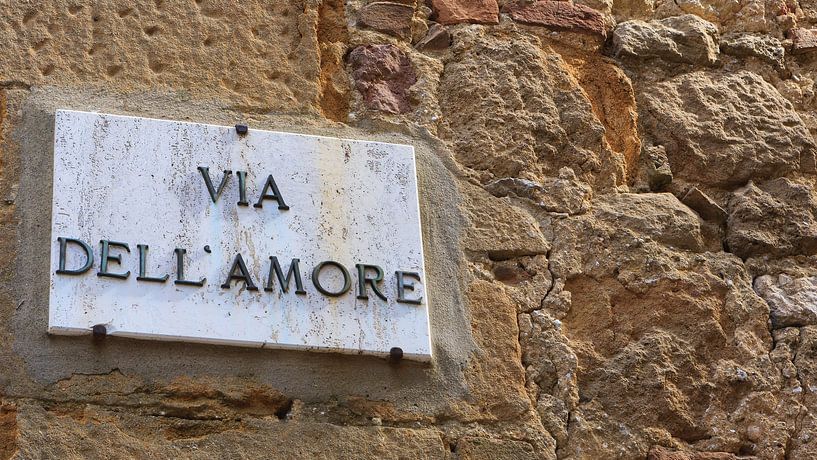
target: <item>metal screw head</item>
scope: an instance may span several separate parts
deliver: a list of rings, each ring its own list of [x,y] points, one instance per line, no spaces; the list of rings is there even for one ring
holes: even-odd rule
[[[93,338],[98,340],[99,339],[103,338],[107,335],[107,331],[105,326],[101,324],[98,324],[93,326],[92,330]]]
[[[402,349],[398,347],[394,347],[390,349],[390,351],[388,361],[392,364],[396,364],[400,362],[402,359],[404,354]]]
[[[248,126],[243,124],[236,124],[235,127],[237,134],[242,135],[246,135],[248,132]]]

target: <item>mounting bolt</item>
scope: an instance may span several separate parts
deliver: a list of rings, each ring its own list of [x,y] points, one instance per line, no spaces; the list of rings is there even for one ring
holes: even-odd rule
[[[107,334],[107,331],[105,326],[101,324],[97,324],[92,327],[92,331],[93,339],[95,340],[99,340],[104,339]]]
[[[404,354],[402,349],[398,347],[392,347],[390,350],[388,361],[391,364],[398,364],[402,359]]]
[[[248,132],[248,126],[243,124],[236,124],[235,127],[236,131],[238,135],[246,135]]]

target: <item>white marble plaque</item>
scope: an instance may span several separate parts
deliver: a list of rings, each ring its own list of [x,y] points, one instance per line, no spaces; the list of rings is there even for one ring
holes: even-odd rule
[[[412,146],[255,130],[241,136],[234,127],[60,110],[55,121],[49,332],[55,334],[88,334],[99,324],[111,335],[136,338],[383,355],[398,346],[407,358],[427,361],[431,356],[428,311],[414,153]],[[273,268],[272,257],[276,257],[287,292]],[[286,283],[295,258],[297,266]]]

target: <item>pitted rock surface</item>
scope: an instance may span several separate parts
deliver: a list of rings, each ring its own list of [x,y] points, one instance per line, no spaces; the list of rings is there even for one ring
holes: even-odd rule
[[[629,21],[619,24],[613,32],[612,45],[612,54],[615,58],[640,60],[654,58],[669,62],[703,65],[715,65],[718,59],[718,30],[714,25],[694,15],[689,14],[650,22],[638,21]]]
[[[393,45],[366,45],[354,49],[349,55],[349,60],[356,89],[362,93],[364,102],[368,108],[390,113],[401,113],[411,110],[411,105],[408,90],[418,80],[410,60],[400,49]]]
[[[754,73],[740,72],[727,74],[699,72],[692,72],[649,87],[640,96],[640,121],[645,135],[654,143],[664,147],[674,177],[690,182],[719,187],[733,187],[751,180],[779,177],[799,170],[802,162],[815,155],[815,142],[791,104],[776,89]]]
[[[546,27],[555,30],[559,30],[584,33],[597,35],[603,38],[607,37],[607,28],[601,13],[585,5],[576,5],[566,1],[559,1],[545,0],[527,4],[516,5],[509,8],[510,16],[516,21],[526,24]]]
[[[446,25],[464,23],[487,24],[497,24],[499,21],[499,7],[496,0],[432,0],[431,3],[436,14],[436,20],[440,23]]]

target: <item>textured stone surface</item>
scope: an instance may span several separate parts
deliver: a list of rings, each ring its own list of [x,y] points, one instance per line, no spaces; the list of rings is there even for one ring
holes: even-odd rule
[[[747,72],[713,75],[701,72],[692,72],[646,88],[640,96],[640,121],[647,136],[654,142],[664,147],[674,177],[711,186],[730,186],[743,184],[750,179],[759,179],[780,176],[799,169],[805,159],[814,156],[815,144],[799,116],[777,90],[755,74]]]
[[[650,22],[638,21],[629,21],[619,24],[613,32],[612,43],[612,55],[617,58],[642,60],[652,58],[656,58],[667,62],[703,65],[714,65],[718,59],[718,30],[714,25],[694,15],[689,14]]]
[[[553,3],[532,1],[380,0],[401,13],[413,9],[408,36],[404,15],[380,31],[359,21],[373,1],[314,0],[291,3],[136,0],[21,2],[0,0],[0,165],[0,456],[103,458],[462,458],[629,459],[662,458],[817,459],[817,325],[803,325],[817,259],[812,253],[817,75],[807,33],[817,27],[816,0],[582,0]],[[356,356],[132,342],[115,337],[99,342],[45,336],[48,265],[40,248],[48,246],[51,156],[53,110],[67,108],[233,125],[241,120],[256,128],[415,144],[428,276],[434,363],[424,366]],[[601,39],[597,18],[607,32],[619,30],[638,55],[615,53],[613,39]],[[779,326],[780,302],[795,310],[793,326]],[[592,33],[575,33],[580,17],[594,18]],[[552,25],[514,20],[514,8]]]
[[[499,7],[496,0],[432,0],[431,3],[436,14],[436,19],[439,23],[447,25],[452,24],[466,23],[487,24],[497,24],[499,21]]]
[[[346,43],[349,39],[349,34],[347,29],[344,6],[342,0],[326,0],[319,5],[316,32],[320,65],[320,74],[319,83],[320,87],[319,102],[320,112],[328,119],[336,121],[348,121],[350,90],[351,86],[344,68],[344,55],[346,51]]]
[[[758,186],[752,183],[736,191],[729,203],[729,215],[726,240],[732,252],[743,258],[755,256],[782,256],[802,254],[809,255],[817,253],[817,200],[812,189],[807,185],[782,178],[766,182]]]
[[[447,29],[443,26],[439,24],[434,24],[429,29],[427,33],[416,45],[417,48],[421,50],[441,50],[449,47],[451,43],[451,37]]]
[[[516,320],[516,307],[512,301],[499,286],[495,286],[485,281],[476,281],[468,287],[467,296],[471,309],[473,325],[478,348],[477,355],[471,359],[465,371],[465,376],[469,386],[469,397],[475,399],[479,408],[479,417],[497,420],[521,420],[530,410],[531,402],[525,390],[525,375],[521,361],[521,349],[518,340],[519,329]]]
[[[446,136],[451,139],[456,157],[464,166],[483,172],[486,180],[508,177],[536,180],[548,175],[556,176],[562,167],[572,167],[579,179],[609,185],[623,179],[625,169],[624,158],[615,154],[604,137],[605,128],[593,112],[592,104],[564,60],[550,48],[541,48],[538,38],[522,36],[511,42],[498,33],[464,29],[455,36],[454,57],[446,66],[441,85],[444,90],[440,102],[444,117]]]
[[[728,216],[725,210],[697,187],[692,187],[684,195],[681,199],[683,203],[692,209],[705,220],[712,221],[721,224],[725,222]]]
[[[650,191],[664,191],[673,179],[672,171],[666,153],[666,149],[662,146],[656,146],[644,146],[643,150],[642,148],[637,180],[635,185],[637,190]]]
[[[626,194],[601,197],[596,203],[594,210],[594,215],[605,220],[615,221],[627,228],[635,229],[640,233],[664,244],[690,250],[700,251],[704,246],[700,236],[700,226],[697,216],[670,194]]]
[[[575,175],[571,169],[565,167],[560,173],[560,178],[546,178],[544,182],[538,183],[522,179],[510,178],[499,179],[485,185],[487,190],[496,196],[507,196],[511,195],[526,199],[550,212],[577,214],[584,212],[589,205],[591,190],[589,186],[576,180]]]
[[[735,454],[726,452],[700,452],[677,450],[673,450],[658,446],[651,448],[647,456],[647,460],[735,460],[740,459]]]
[[[653,441],[663,439],[709,439],[709,450],[723,450],[736,421],[725,421],[735,408],[732,397],[711,388],[731,388],[730,392],[746,394],[749,388],[762,388],[774,381],[775,372],[767,367],[766,354],[771,341],[766,325],[769,313],[765,303],[754,295],[749,277],[738,258],[728,255],[690,252],[699,250],[700,233],[696,235],[697,217],[682,207],[671,194],[645,194],[596,199],[597,210],[559,224],[551,255],[553,275],[567,280],[564,289],[571,292],[571,307],[560,327],[577,359],[576,384],[579,397],[575,407],[567,406],[571,416],[563,455],[592,451],[599,457],[623,456],[630,459],[645,455]],[[631,218],[619,210],[628,208],[640,216]],[[768,441],[773,445],[774,437],[769,434]]]
[[[537,458],[531,445],[524,442],[503,440],[496,440],[488,438],[481,438],[469,437],[462,440],[458,443],[456,452],[459,459],[468,460],[518,459],[523,460]]]
[[[760,59],[779,68],[783,68],[783,63],[785,50],[780,41],[774,37],[750,34],[733,34],[722,37],[720,43],[720,51],[725,54],[741,58],[752,57]]]
[[[17,7],[13,1],[5,0],[0,5],[6,13],[0,22],[0,41],[7,44],[0,56],[0,80],[24,82],[30,84],[72,85],[93,83],[123,88],[161,88],[187,91],[205,97],[217,97],[238,105],[291,112],[306,111],[318,96],[319,61],[314,39],[316,12],[312,6],[302,2],[248,4],[234,1],[219,4],[144,0],[129,2],[108,1],[103,3],[58,1]]]
[[[817,29],[812,29],[794,28],[789,31],[789,36],[792,41],[792,50],[796,53],[802,53],[817,50]]]
[[[791,21],[791,17],[787,15],[787,5],[779,3],[769,7],[761,0],[680,0],[676,1],[657,1],[652,4],[656,7],[652,15],[661,18],[690,14],[698,16],[716,25],[722,33],[737,31],[763,33],[767,33],[776,29],[777,23],[773,20],[769,20],[767,15],[771,14],[778,17],[782,27],[786,26],[786,21]]]
[[[784,274],[776,276],[765,275],[757,278],[754,282],[754,290],[769,304],[773,328],[793,327],[800,327],[810,325],[817,325],[817,277],[793,278]]]
[[[593,34],[606,39],[607,29],[603,17],[599,12],[587,6],[566,1],[543,0],[528,4],[523,3],[510,8],[510,16],[516,21],[526,24],[546,27],[550,29]]]
[[[484,252],[492,259],[499,260],[528,255],[543,254],[549,250],[549,244],[542,233],[538,223],[530,216],[522,211],[510,205],[510,200],[494,198],[486,192],[477,188],[468,187],[465,204],[466,214],[470,222],[469,229],[465,236],[468,241],[469,249],[476,252]]]
[[[392,113],[400,113],[408,111],[411,107],[408,90],[417,80],[416,74],[410,60],[400,49],[393,45],[367,45],[353,49],[349,56],[349,60],[356,89],[361,92],[366,105],[371,109]]]
[[[383,458],[445,458],[445,447],[439,434],[434,430],[400,429],[384,427],[343,427],[324,422],[264,420],[235,421],[191,420],[131,415],[97,407],[49,409],[35,404],[26,404],[18,410],[17,424],[19,429],[17,451],[18,458],[77,458],[98,459],[132,457],[137,458],[272,458],[289,459],[310,457],[378,459]]]
[[[414,10],[413,6],[398,3],[386,2],[373,2],[364,6],[358,13],[358,23],[363,26],[379,31],[403,38],[410,38],[412,21]]]

